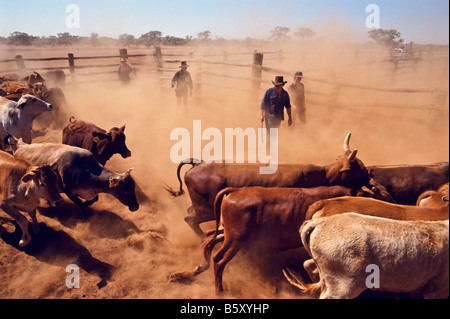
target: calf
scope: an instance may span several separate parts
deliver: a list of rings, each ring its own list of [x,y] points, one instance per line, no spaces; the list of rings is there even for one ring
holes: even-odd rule
[[[19,140],[14,155],[27,160],[36,165],[40,165],[55,162],[60,180],[59,187],[59,191],[64,193],[84,212],[85,206],[90,205],[98,200],[98,193],[107,193],[117,198],[120,202],[128,207],[130,211],[136,211],[139,207],[135,193],[135,183],[130,174],[131,168],[122,174],[119,174],[107,169],[96,161],[94,157],[90,151],[76,147],[57,143],[25,144]],[[87,200],[83,203],[80,198]]]
[[[12,136],[17,139],[22,138],[25,143],[31,143],[32,139],[32,128],[33,122],[37,116],[46,111],[50,111],[52,109],[52,105],[43,101],[32,95],[25,94],[17,102],[4,99],[0,101],[0,142],[3,150],[6,146],[5,141],[8,137]]]
[[[350,213],[309,220],[300,227],[300,236],[303,244],[319,271],[320,282],[306,285],[300,277],[285,273],[289,281],[304,292],[319,294],[321,299],[347,299],[357,297],[366,289],[394,292],[410,293],[413,297],[434,298],[447,298],[449,294],[449,221],[402,221]],[[377,268],[378,279],[376,283],[369,281],[368,266]]]
[[[253,241],[267,247],[284,250],[301,247],[301,242],[298,231],[305,218],[305,214],[309,205],[320,199],[349,195],[355,196],[366,194],[362,191],[350,189],[342,186],[328,186],[309,188],[273,188],[257,187],[227,188],[219,192],[214,203],[216,223],[216,231],[203,243],[205,263],[197,267],[193,274],[198,274],[209,268],[210,256],[215,244],[224,239],[224,244],[214,257],[214,273],[217,293],[223,292],[222,279],[222,274],[225,266],[246,243]],[[218,236],[221,218],[222,220],[224,236]]]
[[[38,166],[34,166],[22,159],[19,159],[5,152],[0,151],[0,209],[15,219],[22,231],[22,237],[19,243],[19,247],[24,247],[31,241],[31,237],[28,231],[28,219],[19,212],[22,211],[28,213],[32,219],[34,232],[39,232],[39,225],[36,218],[36,211],[39,204],[39,199],[43,198],[48,200],[51,206],[56,206],[63,201],[57,190],[57,176],[55,163]]]
[[[69,123],[64,127],[63,132],[62,143],[64,144],[81,147],[92,152],[94,156],[100,164],[104,165],[114,154],[118,153],[124,158],[130,157],[131,153],[124,142],[126,138],[124,133],[125,125],[119,128],[115,127],[111,128],[109,133],[102,129],[91,123],[76,119],[72,116],[69,120]]]

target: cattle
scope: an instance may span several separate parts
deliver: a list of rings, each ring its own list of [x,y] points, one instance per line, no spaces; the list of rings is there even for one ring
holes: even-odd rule
[[[70,117],[69,122],[63,129],[62,143],[65,144],[84,148],[92,152],[94,156],[100,164],[104,165],[115,153],[119,154],[124,158],[131,157],[131,152],[127,147],[125,142],[126,138],[124,133],[125,125],[121,127],[113,127],[108,132],[100,128],[94,124],[77,119],[73,117]]]
[[[33,84],[32,88],[34,95],[45,101],[53,105],[53,111],[49,113],[44,114],[36,120],[38,123],[46,127],[62,128],[66,122],[68,117],[66,112],[67,108],[67,102],[64,93],[61,88],[57,87],[52,87],[48,88],[43,82]]]
[[[43,82],[45,81],[43,77],[38,73],[34,71],[28,75],[24,77],[19,79],[19,81],[26,82],[30,85],[32,85],[36,83]]]
[[[449,206],[449,183],[447,183],[443,185],[436,191],[427,191],[421,194],[418,199],[416,205],[419,206],[427,206],[436,207],[445,206]]]
[[[214,257],[214,271],[217,293],[222,292],[222,274],[225,266],[244,245],[251,241],[267,247],[284,250],[301,247],[301,243],[298,230],[305,219],[307,208],[315,201],[326,198],[350,195],[355,196],[372,196],[373,193],[367,193],[361,190],[356,190],[340,186],[304,188],[261,187],[226,188],[219,192],[216,198],[214,206],[216,223],[215,233],[206,239],[203,245],[205,262],[194,270],[195,276],[208,269],[212,250],[218,242],[224,240],[224,244]],[[224,236],[219,236],[219,225],[222,218]]]
[[[366,289],[403,293],[410,293],[413,298],[447,298],[449,294],[449,221],[402,221],[351,213],[347,213],[305,221],[300,229],[300,236],[303,244],[319,271],[320,282],[309,284],[305,284],[300,276],[293,276],[292,272],[285,274],[289,281],[303,291],[308,293],[319,294],[321,299],[349,299],[357,297]]]
[[[178,193],[170,188],[166,188],[172,196],[177,197],[184,193],[180,176],[181,167],[186,164],[191,164],[193,167],[185,173],[185,183],[188,189],[192,205],[189,209],[185,220],[198,236],[203,239],[205,235],[198,224],[214,219],[214,201],[218,192],[227,187],[261,186],[268,187],[310,187],[339,185],[356,189],[368,184],[370,175],[366,167],[356,156],[357,150],[351,151],[349,145],[350,133],[348,133],[344,141],[344,154],[338,157],[334,163],[326,166],[321,166],[310,164],[279,164],[275,174],[260,174],[259,164],[217,163],[206,163],[190,159],[179,164],[177,170],[177,176],[180,183],[180,188]]]
[[[424,165],[381,165],[367,166],[376,181],[385,187],[389,193],[398,204],[411,205],[415,205],[418,198],[422,193],[428,190],[436,190],[442,185],[449,182],[449,162],[441,162],[437,163]]]
[[[84,215],[85,207],[92,204],[98,200],[98,193],[106,193],[111,195],[118,199],[122,204],[128,207],[130,211],[135,211],[139,209],[139,204],[136,198],[135,191],[135,183],[130,173],[131,169],[121,174],[112,171],[107,169],[96,161],[93,155],[90,151],[77,147],[55,143],[46,143],[26,144],[19,140],[14,153],[18,158],[23,158],[36,165],[40,165],[55,162],[57,168],[60,181],[59,186],[59,191],[64,193],[80,208]],[[83,203],[80,198],[85,199]]]
[[[8,95],[8,92],[7,92],[2,89],[0,89],[0,97],[2,97]]]
[[[347,197],[334,198],[321,200],[314,203],[309,207],[306,213],[306,219],[318,218],[338,214],[349,212],[353,212],[362,214],[401,220],[443,220],[449,218],[449,206],[431,207],[427,207],[395,204],[370,198],[356,198],[345,196]]]
[[[22,138],[24,142],[31,143],[32,139],[32,126],[35,118],[44,112],[52,110],[52,105],[43,101],[32,95],[25,94],[17,102],[4,99],[0,100],[0,142],[3,150],[5,149],[5,145],[4,141],[6,137],[12,136],[16,138]]]
[[[49,83],[63,87],[65,86],[66,76],[63,70],[60,69],[57,69],[48,71],[45,73],[45,77],[48,83]]]
[[[12,217],[18,224],[22,231],[22,237],[19,243],[19,247],[24,247],[32,240],[28,230],[28,220],[20,211],[28,213],[32,219],[33,231],[39,232],[39,225],[36,218],[36,211],[41,198],[47,199],[51,206],[56,206],[64,200],[57,190],[57,176],[55,163],[36,166],[32,165],[23,159],[19,159],[3,151],[0,151],[0,209]]]

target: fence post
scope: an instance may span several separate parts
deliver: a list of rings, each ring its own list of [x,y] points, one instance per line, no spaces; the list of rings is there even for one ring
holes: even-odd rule
[[[157,65],[157,70],[162,73],[163,71],[163,65],[162,54],[161,47],[155,47],[154,55],[154,59]]]
[[[198,97],[201,95],[201,91],[202,71],[202,60],[201,58],[196,60],[197,64],[196,75],[196,79],[195,88],[194,86],[196,96]]]
[[[21,72],[21,74],[26,72],[26,68],[22,57],[21,55],[16,55],[15,58],[16,63],[19,71],[20,74]]]
[[[127,49],[125,48],[123,49],[119,49],[119,53],[121,59],[122,58],[128,59]]]
[[[76,83],[75,71],[74,54],[72,53],[68,53],[68,57],[69,69],[71,77],[72,83]]]
[[[256,52],[256,49],[253,55],[252,77],[253,78],[252,82],[254,90],[255,89],[259,89],[260,87],[262,71],[263,58],[263,54],[261,53]]]

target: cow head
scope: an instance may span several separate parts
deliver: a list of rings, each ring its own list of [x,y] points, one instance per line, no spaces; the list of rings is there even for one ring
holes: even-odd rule
[[[37,188],[37,192],[39,196],[44,198],[48,200],[51,206],[55,207],[59,205],[63,200],[59,193],[58,188],[58,177],[57,172],[56,163],[49,164],[51,165],[46,164],[35,168],[30,171],[22,177],[22,180],[25,184],[33,180]],[[29,188],[24,196],[28,196]]]
[[[362,161],[356,158],[357,150],[350,151],[349,140],[352,133],[348,133],[344,141],[344,154],[337,158],[336,162],[328,166],[327,177],[330,185],[340,185],[351,188],[359,188],[363,186],[368,185],[371,178],[371,174]]]
[[[128,207],[130,211],[135,211],[139,209],[139,204],[136,197],[135,190],[135,183],[130,173],[132,169],[130,169],[125,172],[109,179],[109,187],[111,191],[110,193],[117,198],[120,202]]]
[[[44,82],[45,80],[40,74],[34,71],[27,76],[21,79],[22,81],[26,81],[27,82],[31,85],[32,85],[39,82]]]
[[[131,151],[127,147],[125,142],[126,138],[124,133],[125,125],[119,128],[115,127],[111,128],[109,132],[105,133],[101,132],[92,132],[93,137],[97,140],[97,148],[99,155],[103,155],[109,159],[112,155],[116,153],[120,154],[124,158],[131,157]]]
[[[39,99],[35,96],[29,94],[25,94],[18,100],[16,108],[23,111],[21,112],[25,112],[30,115],[38,115],[44,112],[45,111],[49,111],[52,109],[52,105],[43,101]]]

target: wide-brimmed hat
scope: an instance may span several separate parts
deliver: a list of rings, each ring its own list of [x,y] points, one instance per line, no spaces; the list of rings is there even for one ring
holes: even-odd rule
[[[303,77],[303,73],[301,71],[297,71],[297,73],[296,71],[294,77]]]
[[[187,67],[189,66],[186,61],[181,61],[181,63],[180,68]]]
[[[271,82],[275,85],[284,85],[288,82],[286,80],[285,82],[283,76],[276,76],[275,79],[276,80]]]

